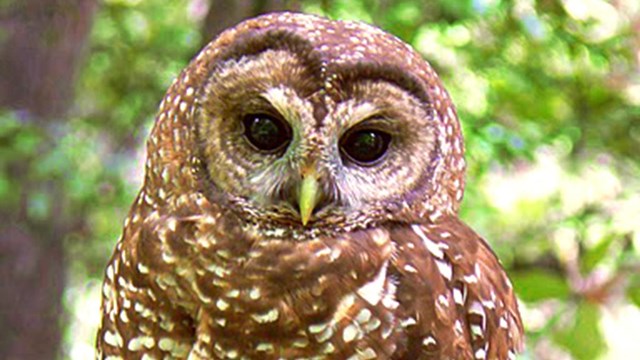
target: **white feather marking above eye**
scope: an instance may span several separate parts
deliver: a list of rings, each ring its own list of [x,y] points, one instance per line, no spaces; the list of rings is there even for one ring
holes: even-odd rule
[[[265,92],[261,94],[261,97],[268,101],[292,127],[298,125],[301,121],[301,114],[298,112],[302,109],[310,109],[311,105],[309,104],[303,99],[297,96],[295,90],[281,85],[281,86],[269,88]]]

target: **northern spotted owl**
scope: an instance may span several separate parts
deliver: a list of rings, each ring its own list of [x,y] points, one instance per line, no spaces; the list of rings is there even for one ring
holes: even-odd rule
[[[125,221],[123,234],[107,267],[103,289],[102,322],[97,337],[98,359],[512,359],[522,346],[523,330],[511,283],[488,244],[457,217],[464,187],[463,142],[456,110],[434,70],[409,45],[370,25],[291,13],[277,13],[250,19],[223,33],[203,49],[167,90],[148,141],[144,183]]]

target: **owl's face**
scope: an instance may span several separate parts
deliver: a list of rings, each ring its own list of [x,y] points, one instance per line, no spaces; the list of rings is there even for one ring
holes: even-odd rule
[[[436,104],[431,103],[417,76],[408,72],[375,49],[376,59],[362,44],[368,37],[353,37],[354,29],[348,26],[335,32],[331,41],[361,47],[349,56],[329,48],[330,44],[319,44],[297,35],[295,30],[252,31],[241,35],[211,67],[199,94],[200,106],[196,114],[200,147],[210,186],[248,214],[290,224],[321,226],[328,223],[370,222],[390,217],[415,201],[421,201],[433,182],[441,152],[435,137],[442,137]],[[358,24],[358,28],[363,28],[380,36],[391,37],[373,28]],[[352,23],[326,22],[334,27]]]
[[[459,123],[449,97],[432,68],[406,44],[381,30],[361,23],[333,21],[310,15],[284,13],[264,16],[241,24],[225,32],[203,50],[167,94],[150,141],[146,194],[161,204],[180,194],[204,195],[239,213],[241,219],[273,228],[315,231],[363,227],[385,220],[403,220],[456,212],[463,193],[465,168]]]

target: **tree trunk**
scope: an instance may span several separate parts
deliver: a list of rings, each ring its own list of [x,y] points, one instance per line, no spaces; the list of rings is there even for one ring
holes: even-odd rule
[[[298,1],[274,0],[210,0],[210,7],[204,22],[202,32],[204,45],[210,41],[223,30],[236,24],[245,19],[269,12],[289,10],[294,11],[300,10]]]
[[[20,204],[0,204],[0,360],[57,359],[60,353],[62,309],[62,298],[65,280],[65,270],[63,241],[72,224],[72,217],[64,212],[65,196],[62,184],[55,180],[35,181],[30,176],[30,163],[12,163],[2,168],[10,168],[12,177],[19,186]],[[39,129],[45,134],[63,121],[73,99],[74,82],[97,5],[97,0],[10,0],[0,2],[0,107],[12,109],[25,125]],[[43,218],[34,219],[27,208],[35,190],[48,193],[52,204]],[[51,145],[40,144],[37,151],[43,153],[51,149],[55,141]]]

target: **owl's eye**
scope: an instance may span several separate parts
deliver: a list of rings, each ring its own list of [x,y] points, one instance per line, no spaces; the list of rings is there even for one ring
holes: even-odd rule
[[[267,114],[259,113],[257,114],[249,114],[243,117],[243,121],[246,139],[256,148],[263,151],[272,152],[281,149],[291,141],[291,132],[289,126],[283,121],[273,116]]]
[[[372,163],[379,159],[386,153],[391,139],[391,135],[382,131],[374,129],[362,129],[345,134],[340,142],[340,149],[348,158],[362,165],[367,165]]]

